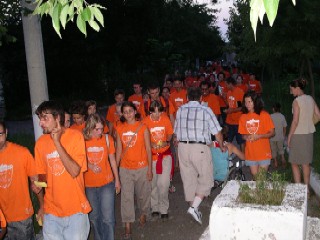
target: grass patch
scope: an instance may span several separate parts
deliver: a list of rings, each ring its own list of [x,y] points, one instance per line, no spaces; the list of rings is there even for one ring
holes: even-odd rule
[[[285,195],[285,187],[287,182],[284,181],[284,177],[280,174],[276,172],[272,172],[269,181],[267,177],[267,172],[262,168],[257,175],[256,182],[256,187],[252,189],[249,185],[244,182],[240,184],[240,187],[238,201],[242,203],[245,203],[261,205],[270,205],[277,206],[281,205]]]

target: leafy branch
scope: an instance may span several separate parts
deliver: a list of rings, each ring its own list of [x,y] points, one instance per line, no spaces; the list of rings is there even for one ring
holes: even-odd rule
[[[33,13],[34,14],[39,14],[42,18],[43,14],[48,15],[52,18],[52,24],[55,30],[61,39],[60,28],[60,23],[65,30],[67,22],[72,21],[77,14],[76,24],[80,31],[86,36],[87,35],[86,24],[87,22],[91,28],[98,32],[100,31],[100,27],[98,23],[103,27],[104,25],[104,21],[103,16],[100,9],[105,9],[104,7],[98,4],[89,4],[84,0],[36,0],[37,5]],[[278,8],[280,0],[243,0],[246,1],[250,1],[250,20],[252,28],[254,32],[254,36],[256,40],[256,29],[259,18],[262,24],[263,18],[266,13],[271,28],[277,15]],[[296,0],[292,0],[293,4],[296,5]]]
[[[40,15],[41,17],[44,15],[49,15],[52,19],[52,23],[53,27],[61,39],[62,37],[60,31],[60,25],[65,29],[68,22],[73,22],[76,16],[76,24],[80,31],[87,37],[87,22],[91,28],[98,32],[100,31],[100,25],[104,28],[104,19],[102,13],[99,9],[107,9],[99,4],[89,4],[84,0],[49,0],[45,1],[41,0],[36,0],[37,5],[33,13],[35,15]]]
[[[263,22],[263,18],[266,13],[269,23],[269,24],[272,28],[275,18],[276,18],[279,4],[279,0],[250,0],[250,18],[251,26],[254,32],[254,36],[256,41],[256,31],[258,20],[259,18],[262,24]],[[292,0],[293,4],[296,5],[296,0]]]

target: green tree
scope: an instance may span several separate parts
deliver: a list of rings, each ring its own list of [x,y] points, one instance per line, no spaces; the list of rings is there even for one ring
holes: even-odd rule
[[[265,70],[271,75],[273,79],[279,78],[281,73],[284,73],[288,68],[290,72],[295,72],[301,75],[309,77],[311,84],[312,93],[314,96],[314,81],[312,67],[312,62],[319,58],[319,41],[317,37],[319,34],[319,22],[320,18],[317,14],[317,10],[320,5],[319,1],[313,0],[308,1],[298,1],[296,8],[289,2],[281,1],[280,3],[278,16],[271,29],[265,21],[257,27],[257,42],[254,42],[250,28],[250,23],[248,18],[249,4],[241,1],[235,2],[235,8],[230,12],[231,16],[229,22],[228,35],[231,45],[235,46],[240,61],[246,66],[257,67],[263,71]]]

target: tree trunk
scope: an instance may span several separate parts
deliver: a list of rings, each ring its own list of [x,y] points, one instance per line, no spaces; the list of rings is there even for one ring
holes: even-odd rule
[[[29,87],[31,102],[33,121],[35,139],[37,140],[41,135],[42,131],[39,125],[39,120],[35,113],[36,108],[44,101],[49,99],[48,93],[46,72],[45,68],[45,64],[43,47],[41,27],[39,16],[30,14],[26,15],[22,14],[22,18],[24,37],[27,66],[29,83]],[[21,0],[21,5],[31,10],[32,11],[36,5],[33,4],[28,4],[25,0]]]

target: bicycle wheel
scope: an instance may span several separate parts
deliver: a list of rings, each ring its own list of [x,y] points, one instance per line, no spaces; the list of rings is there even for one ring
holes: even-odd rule
[[[229,173],[228,180],[236,180],[235,177],[236,179],[236,175],[237,173],[236,168],[232,168]]]

